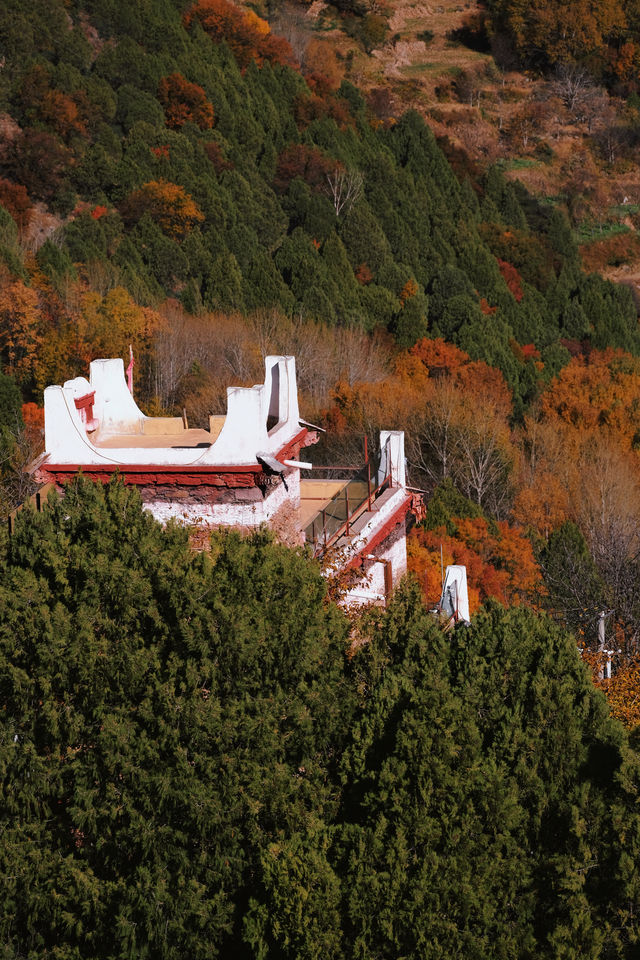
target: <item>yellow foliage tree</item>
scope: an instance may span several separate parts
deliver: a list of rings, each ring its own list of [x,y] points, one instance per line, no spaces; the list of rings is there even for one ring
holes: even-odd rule
[[[163,318],[155,310],[137,305],[126,290],[120,286],[108,292],[104,297],[95,292],[89,292],[83,297],[79,322],[82,336],[88,345],[92,357],[121,357],[126,360],[129,353],[129,344],[133,347],[136,357],[143,361],[148,360],[155,335],[164,323]]]
[[[186,235],[195,225],[204,221],[204,216],[192,197],[179,185],[163,180],[149,182],[131,193],[121,206],[121,213],[126,222],[135,223],[146,213],[157,223],[164,232],[174,239],[179,239]]]
[[[42,319],[37,292],[24,284],[20,279],[0,288],[0,351],[2,355],[6,372],[14,376],[18,383],[23,385],[35,380],[38,367],[38,356],[42,343]]]

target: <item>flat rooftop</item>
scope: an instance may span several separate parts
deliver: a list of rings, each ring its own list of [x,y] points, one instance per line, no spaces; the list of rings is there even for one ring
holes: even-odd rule
[[[91,439],[95,447],[103,449],[124,449],[139,448],[148,449],[171,448],[202,448],[211,446],[214,441],[210,432],[202,429],[188,429],[180,432],[152,435],[144,434],[110,434],[102,438]]]
[[[107,449],[194,449],[210,447],[217,439],[227,418],[223,415],[210,417],[210,430],[185,428],[182,418],[166,417],[147,418],[141,421],[141,428],[139,432],[131,433],[106,433],[102,438],[99,434],[91,438],[91,442],[98,448]]]

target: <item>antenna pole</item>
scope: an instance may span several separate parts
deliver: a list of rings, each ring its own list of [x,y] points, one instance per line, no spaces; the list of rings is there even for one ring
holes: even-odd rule
[[[441,562],[441,593],[444,587],[444,579],[443,556],[443,551],[442,542],[440,546]]]

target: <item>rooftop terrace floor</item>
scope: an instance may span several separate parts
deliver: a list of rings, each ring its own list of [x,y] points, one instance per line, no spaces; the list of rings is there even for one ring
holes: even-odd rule
[[[100,449],[166,449],[203,448],[211,446],[214,441],[213,435],[208,431],[201,429],[188,429],[180,432],[152,435],[138,433],[134,434],[112,434],[93,440],[94,446]]]

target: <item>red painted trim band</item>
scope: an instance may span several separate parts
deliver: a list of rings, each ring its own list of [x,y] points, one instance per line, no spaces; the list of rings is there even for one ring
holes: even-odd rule
[[[391,516],[378,531],[362,547],[358,552],[347,564],[345,569],[349,569],[361,562],[361,556],[363,553],[370,554],[386,539],[396,526],[403,522],[408,512],[411,501],[409,495],[406,500]]]
[[[257,476],[263,474],[264,470],[261,464],[221,464],[194,465],[98,463],[92,464],[52,464],[45,460],[38,469],[39,473],[58,483],[64,483],[80,472],[89,479],[105,481],[116,473],[122,474],[125,484],[145,485],[194,486],[256,486]],[[277,452],[276,458],[282,462],[298,452],[299,447],[309,431],[305,427]]]

